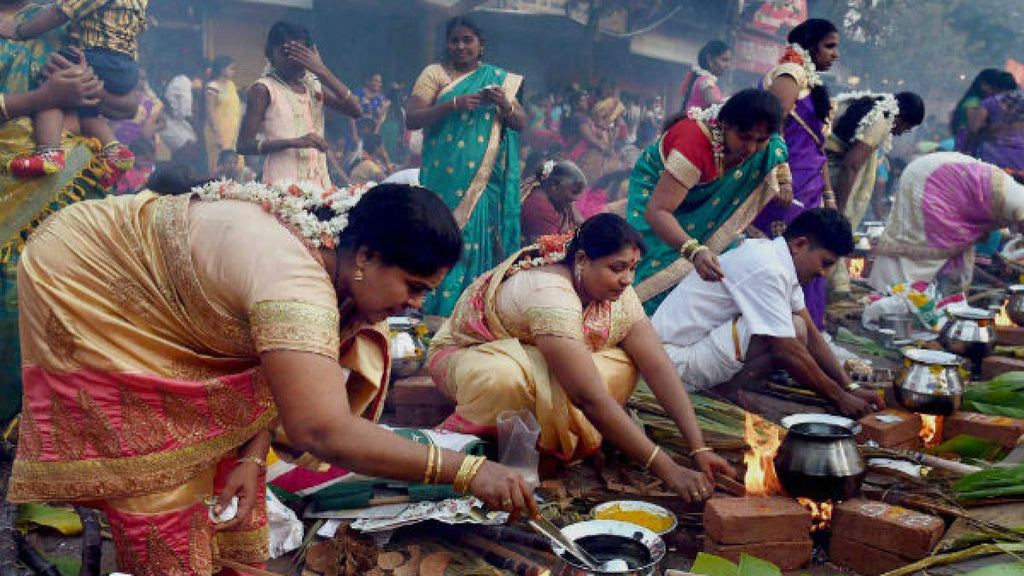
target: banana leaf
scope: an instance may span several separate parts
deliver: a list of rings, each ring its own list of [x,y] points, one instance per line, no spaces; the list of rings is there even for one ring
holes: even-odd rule
[[[776,566],[770,562],[756,558],[745,553],[743,553],[740,560],[738,572],[738,576],[782,576],[781,570]]]
[[[962,457],[988,461],[995,461],[1005,456],[1005,449],[999,442],[964,434],[948,440],[937,446],[927,449],[929,454],[955,454]]]
[[[1024,418],[1024,372],[1009,372],[998,375],[987,382],[979,383],[968,387],[964,394],[964,409],[981,413],[1019,418]]]
[[[1024,465],[1007,468],[990,468],[964,476],[952,484],[957,500],[963,502],[988,498],[1005,498],[1024,497]]]
[[[1007,563],[988,566],[969,572],[964,576],[1024,576],[1024,562],[1015,562],[1013,563]]]
[[[73,510],[66,508],[60,508],[42,504],[29,503],[19,505],[17,524],[20,527],[26,527],[31,524],[51,528],[66,536],[72,536],[81,534],[83,529],[80,516]]]
[[[891,350],[883,346],[871,338],[856,335],[847,328],[839,327],[835,340],[838,344],[849,344],[857,347],[859,352],[864,355],[892,358],[899,358],[899,352]]]
[[[700,552],[695,561],[689,570],[692,574],[700,574],[708,576],[738,576],[739,569],[737,564],[719,556]]]

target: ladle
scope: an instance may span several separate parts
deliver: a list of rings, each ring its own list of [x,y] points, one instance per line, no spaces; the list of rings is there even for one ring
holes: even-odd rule
[[[597,571],[601,571],[605,569],[605,564],[596,559],[574,541],[563,534],[559,528],[543,517],[536,520],[527,518],[527,523],[533,530],[565,549],[573,556],[589,569]]]

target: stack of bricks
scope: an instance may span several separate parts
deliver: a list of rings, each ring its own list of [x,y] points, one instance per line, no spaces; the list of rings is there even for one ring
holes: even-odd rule
[[[947,439],[953,438],[958,435],[968,435],[987,439],[998,443],[1009,449],[1014,448],[1024,433],[1024,420],[1002,416],[995,416],[969,412],[958,412],[944,420],[943,426],[943,437]]]
[[[810,563],[813,549],[810,533],[812,519],[810,512],[791,498],[781,497],[745,497],[741,498],[714,498],[707,502],[704,511],[704,523],[706,534],[704,551],[738,562],[743,553],[774,563],[782,570],[793,570],[805,567]]]
[[[916,450],[921,447],[920,432],[922,423],[920,417],[916,414],[891,409],[866,416],[860,420],[861,431],[857,436],[858,442],[862,444],[870,440],[874,441],[883,448]]]
[[[454,410],[454,404],[450,398],[437,388],[430,376],[421,375],[397,380],[392,384],[389,396],[389,403],[393,405],[395,410],[395,423],[400,426],[419,427],[433,427],[443,422]]]
[[[926,557],[940,540],[945,530],[945,524],[942,519],[892,505],[861,499],[853,499],[837,505],[833,513],[830,558],[831,562],[850,569],[864,576],[875,576],[909,564]]]

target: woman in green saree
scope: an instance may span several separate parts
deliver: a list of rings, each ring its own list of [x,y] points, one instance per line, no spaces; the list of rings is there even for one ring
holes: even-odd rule
[[[424,129],[424,138],[420,177],[421,185],[439,194],[453,212],[463,234],[464,247],[463,256],[436,290],[428,296],[422,311],[428,315],[449,316],[461,292],[479,276],[519,249],[520,231],[518,132],[526,123],[525,111],[515,98],[524,78],[483,62],[484,40],[479,28],[464,16],[448,21],[446,32],[448,57],[444,63],[430,65],[422,72],[413,89],[408,107],[406,124],[409,129]]]
[[[762,90],[748,89],[735,94],[722,105],[679,115],[667,122],[664,135],[646,149],[634,166],[630,179],[626,219],[643,235],[648,249],[636,273],[636,290],[648,314],[652,314],[667,294],[686,274],[695,269],[707,281],[721,280],[722,275],[717,256],[731,245],[772,198],[786,205],[792,200],[791,176],[787,166],[788,152],[778,132],[783,114],[775,95]]]

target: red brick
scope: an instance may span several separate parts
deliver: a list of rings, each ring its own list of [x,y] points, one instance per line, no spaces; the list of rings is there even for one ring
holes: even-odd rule
[[[982,380],[988,380],[1005,372],[1024,371],[1024,360],[1000,356],[987,356],[982,363]]]
[[[794,570],[803,568],[809,565],[813,550],[813,543],[808,537],[806,540],[793,542],[769,542],[727,545],[718,543],[710,539],[705,540],[704,551],[713,554],[720,556],[734,562],[739,562],[742,553],[773,563],[783,570]]]
[[[704,511],[704,522],[705,530],[712,540],[722,544],[744,544],[762,542],[777,542],[781,541],[798,542],[808,538],[811,522],[810,512],[798,504],[795,500],[784,497],[745,497],[743,498],[714,498],[707,502]]]
[[[905,447],[909,443],[916,443],[919,439],[919,434],[921,426],[921,418],[916,414],[894,410],[886,410],[881,412],[864,417],[859,422],[861,426],[861,431],[857,436],[857,440],[862,443],[872,439],[883,447],[889,448],[896,447]],[[890,421],[898,417],[898,421]]]
[[[863,576],[877,576],[908,564],[912,562],[892,553],[851,540],[845,538],[839,535],[833,530],[833,535],[830,542],[829,559],[834,564],[850,569]]]
[[[991,440],[999,443],[1008,448],[1014,447],[1019,439],[1024,433],[1024,420],[1000,416],[994,416],[968,412],[957,412],[945,420],[943,426],[943,438],[949,439],[961,434],[966,434]]]
[[[423,405],[454,406],[453,402],[445,393],[439,390],[430,376],[416,376],[397,380],[392,385],[389,394],[396,406],[403,404],[422,406]]]
[[[942,519],[911,510],[878,502],[861,499],[853,499],[840,504],[834,509],[832,533],[843,538],[871,546],[911,560],[917,560],[927,556],[944,534],[945,524]]]
[[[999,345],[1004,346],[1024,346],[1024,328],[1013,326],[996,326],[996,340]]]

